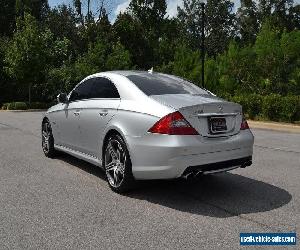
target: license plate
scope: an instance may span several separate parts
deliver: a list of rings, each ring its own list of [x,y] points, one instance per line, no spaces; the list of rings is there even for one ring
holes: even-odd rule
[[[211,117],[209,118],[210,132],[213,133],[221,133],[227,131],[226,119],[223,117]]]

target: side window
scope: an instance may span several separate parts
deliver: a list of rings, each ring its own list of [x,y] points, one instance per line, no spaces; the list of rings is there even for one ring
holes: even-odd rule
[[[71,103],[73,101],[85,99],[91,98],[90,95],[93,83],[93,79],[88,79],[75,88],[72,92],[71,97],[70,95],[70,99]]]
[[[95,78],[94,77],[94,81],[93,86],[91,92],[91,98],[120,98],[119,94],[114,84],[109,80],[105,78],[99,77]]]

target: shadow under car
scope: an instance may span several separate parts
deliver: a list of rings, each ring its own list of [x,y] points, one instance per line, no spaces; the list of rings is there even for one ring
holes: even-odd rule
[[[237,174],[227,172],[222,174],[202,176],[191,182],[182,179],[170,180],[144,181],[138,181],[136,187],[125,195],[130,198],[143,200],[181,211],[206,216],[222,218],[236,216],[242,214],[255,213],[269,211],[283,206],[291,201],[292,197],[290,193],[283,189],[270,184]],[[100,168],[66,154],[60,154],[57,158],[98,177],[105,180],[105,174]]]

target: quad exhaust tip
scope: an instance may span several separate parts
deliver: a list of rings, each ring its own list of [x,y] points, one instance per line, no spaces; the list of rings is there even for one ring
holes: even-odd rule
[[[182,178],[186,180],[193,179],[194,179],[203,175],[213,174],[220,173],[235,169],[240,167],[241,168],[245,168],[252,165],[252,160],[248,160],[250,161],[246,161],[246,162],[239,166],[232,166],[227,168],[223,168],[215,170],[210,170],[212,171],[206,170],[208,171],[198,170],[189,170],[187,169],[181,177]]]
[[[245,168],[252,165],[252,160],[250,160],[241,165],[241,168]]]
[[[195,170],[197,171],[189,171],[183,174],[182,177],[183,179],[187,180],[196,178],[202,175],[203,173],[203,171],[199,170]]]

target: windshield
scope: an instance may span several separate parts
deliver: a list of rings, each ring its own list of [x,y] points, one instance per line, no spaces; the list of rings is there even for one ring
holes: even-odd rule
[[[148,96],[153,95],[179,94],[205,95],[209,95],[209,93],[190,82],[181,78],[170,75],[162,74],[154,74],[147,73],[143,74],[128,75],[127,78],[133,82],[136,86]]]

